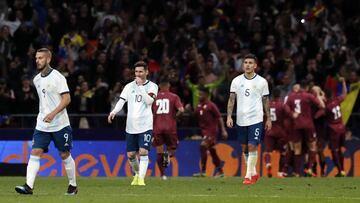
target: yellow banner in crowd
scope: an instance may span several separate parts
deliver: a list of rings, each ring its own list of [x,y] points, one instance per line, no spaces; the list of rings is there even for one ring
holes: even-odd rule
[[[345,125],[348,121],[357,98],[360,88],[360,81],[359,81],[356,83],[350,84],[350,90],[345,99],[341,104],[342,118]]]

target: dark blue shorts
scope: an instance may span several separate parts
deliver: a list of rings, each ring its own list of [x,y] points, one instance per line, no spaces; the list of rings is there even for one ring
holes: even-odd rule
[[[59,151],[64,152],[69,151],[71,150],[73,145],[72,142],[72,129],[70,126],[66,126],[68,127],[65,127],[59,131],[55,132],[45,132],[34,129],[33,138],[32,148],[39,148],[43,149],[45,153],[48,152],[48,147],[51,141],[53,141],[55,146],[58,150]]]
[[[263,138],[263,122],[262,122],[248,126],[238,126],[237,124],[237,136],[240,143],[241,144],[249,144],[256,145],[260,144]]]
[[[148,149],[146,150],[150,151],[151,141],[152,143],[152,130],[150,130],[143,133],[136,134],[132,134],[126,133],[127,148],[127,152],[129,152],[138,151],[140,147],[141,148]]]

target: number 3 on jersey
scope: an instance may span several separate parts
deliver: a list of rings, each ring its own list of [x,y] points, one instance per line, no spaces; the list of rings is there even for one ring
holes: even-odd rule
[[[157,114],[168,114],[169,112],[169,103],[170,103],[168,99],[159,99],[157,100],[156,101],[156,106],[158,107],[156,113]]]

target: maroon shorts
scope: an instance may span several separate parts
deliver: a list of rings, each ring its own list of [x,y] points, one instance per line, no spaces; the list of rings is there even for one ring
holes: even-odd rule
[[[286,150],[286,146],[288,142],[288,139],[285,137],[279,137],[269,136],[265,136],[264,141],[265,148],[265,152],[272,152],[273,150],[277,150],[281,152],[284,152]]]
[[[316,134],[314,129],[312,128],[306,128],[302,129],[294,129],[291,137],[291,141],[296,142],[301,142],[303,141],[307,143],[316,141]]]
[[[329,127],[330,144],[330,148],[334,150],[339,148],[345,145],[345,134],[346,132],[345,127],[343,131],[336,130],[336,131],[330,128]]]
[[[203,138],[203,140],[202,140],[206,145],[211,146],[215,145],[216,143],[216,135],[204,135]]]
[[[154,133],[154,137],[153,144],[154,147],[161,146],[165,144],[166,145],[168,149],[176,150],[178,143],[178,138],[176,133],[174,132],[172,133]]]

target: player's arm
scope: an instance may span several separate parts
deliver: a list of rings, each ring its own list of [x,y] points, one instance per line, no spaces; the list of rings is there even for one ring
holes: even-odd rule
[[[342,93],[341,95],[344,99],[347,95],[347,90],[346,83],[344,77],[340,77],[339,80],[342,84]]]
[[[44,119],[42,120],[45,122],[50,123],[58,113],[65,109],[70,103],[71,101],[70,94],[69,92],[65,92],[61,94],[61,100],[59,104],[53,111],[46,115]]]
[[[179,108],[178,109],[176,113],[176,117],[178,117],[185,112],[185,110],[183,106],[182,106]]]
[[[219,123],[221,130],[223,139],[227,140],[226,139],[228,138],[228,134],[225,127],[224,121],[221,115],[219,118]]]
[[[141,86],[138,86],[138,91],[139,93],[142,97],[144,102],[148,105],[153,105],[151,104],[155,101],[156,97],[156,94],[151,92],[149,93],[147,93],[144,86],[143,85],[139,85]]]
[[[124,98],[120,97],[120,98],[116,104],[113,110],[109,113],[108,118],[108,123],[112,123],[112,121],[115,117],[117,113],[121,111],[126,101]]]
[[[230,92],[230,95],[228,100],[227,111],[227,119],[226,124],[227,122],[227,127],[233,127],[232,113],[234,108],[236,94],[234,92]]]
[[[265,126],[265,130],[270,130],[272,127],[271,119],[270,114],[270,106],[269,97],[270,96],[266,95],[262,97],[262,101],[264,112],[266,117]]]

